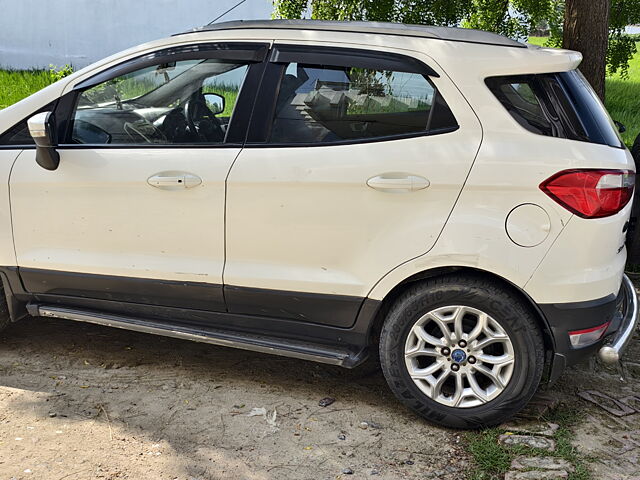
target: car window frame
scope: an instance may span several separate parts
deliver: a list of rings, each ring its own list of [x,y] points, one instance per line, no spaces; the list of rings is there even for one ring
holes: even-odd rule
[[[250,118],[270,49],[270,42],[252,41],[250,42],[220,42],[191,44],[161,49],[117,64],[82,81],[75,85],[72,90],[60,98],[54,111],[57,129],[58,147],[62,149],[122,149],[191,148],[225,148],[242,146],[247,132]],[[120,144],[80,144],[71,142],[74,114],[81,94],[88,89],[112,79],[150,66],[192,59],[218,59],[246,63],[248,68],[239,91],[235,107],[230,118],[224,141],[219,143],[168,143],[164,144],[142,143]]]
[[[431,79],[441,77],[436,71],[424,62],[412,56],[391,52],[384,52],[350,47],[314,46],[288,43],[275,43],[271,49],[258,96],[263,101],[255,103],[244,148],[273,148],[318,147],[373,143],[444,134],[454,132],[460,128],[460,124],[440,91]],[[291,63],[376,69],[421,74],[431,84],[437,95],[442,96],[456,122],[456,126],[430,130],[357,139],[338,140],[327,142],[290,143],[286,142],[269,143],[277,101],[280,91],[281,83],[287,67]]]
[[[4,136],[5,134],[19,125],[27,122],[30,118],[39,113],[49,111],[53,111],[57,108],[60,98],[57,98],[36,110],[18,122],[17,122],[0,134],[0,138]],[[28,144],[0,144],[0,150],[27,150],[36,148],[35,142]],[[28,125],[27,128],[28,131]]]
[[[500,105],[518,127],[530,134],[551,138],[563,139],[606,146],[618,149],[627,148],[617,135],[621,143],[611,144],[605,141],[600,126],[596,124],[589,128],[585,124],[583,117],[585,113],[578,111],[577,101],[569,90],[562,76],[575,71],[559,72],[537,73],[489,76],[484,79],[485,86]],[[496,92],[499,86],[513,83],[528,83],[531,87],[539,102],[548,121],[552,124],[554,131],[552,135],[545,135],[536,132],[518,122]],[[551,83],[557,83],[557,89],[562,92],[562,99]],[[594,126],[598,131],[598,135],[594,137],[593,132]],[[594,115],[589,110],[588,115]],[[578,125],[583,132],[578,131]]]

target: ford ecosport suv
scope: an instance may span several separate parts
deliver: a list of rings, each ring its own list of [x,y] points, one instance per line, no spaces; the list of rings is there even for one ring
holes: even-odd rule
[[[229,21],[139,46],[92,65],[0,112],[0,269],[6,300],[0,327],[30,315],[75,320],[351,367],[378,358],[390,387],[402,403],[434,423],[468,429],[500,423],[523,408],[542,381],[555,381],[565,366],[597,352],[605,362],[616,362],[634,332],[637,313],[636,293],[624,272],[625,244],[634,186],[634,164],[604,108],[579,71],[580,53],[530,46],[490,33],[461,29],[358,22],[303,21]]]

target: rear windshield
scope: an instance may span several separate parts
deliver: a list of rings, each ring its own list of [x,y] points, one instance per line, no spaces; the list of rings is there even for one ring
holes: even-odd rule
[[[607,145],[619,148],[623,147],[622,141],[614,124],[596,94],[581,73],[577,69],[569,72],[492,77],[486,79],[486,84],[515,120],[526,129],[537,134]]]

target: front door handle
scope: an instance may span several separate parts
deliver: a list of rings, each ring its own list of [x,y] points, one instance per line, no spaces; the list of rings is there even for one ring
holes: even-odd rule
[[[194,187],[200,185],[202,182],[201,178],[193,174],[185,172],[168,171],[166,172],[161,172],[152,176],[147,179],[148,184],[154,187],[173,190],[178,189],[184,189]]]
[[[421,190],[427,188],[431,183],[425,178],[421,176],[403,173],[386,173],[368,179],[366,183],[371,188],[382,191],[395,192],[407,192]]]

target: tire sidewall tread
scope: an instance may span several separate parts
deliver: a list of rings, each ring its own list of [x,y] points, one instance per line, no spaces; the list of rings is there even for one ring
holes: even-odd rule
[[[451,275],[417,283],[406,290],[396,301],[389,312],[383,326],[379,347],[382,369],[391,389],[402,402],[412,410],[431,421],[444,426],[456,428],[478,428],[492,426],[503,422],[522,409],[534,394],[540,381],[544,365],[544,345],[541,333],[533,313],[517,296],[490,279],[472,276]],[[464,305],[480,309],[494,318],[508,333],[514,348],[516,360],[512,376],[505,390],[496,398],[484,405],[468,408],[457,408],[441,405],[424,394],[411,379],[404,363],[404,346],[408,332],[420,316],[434,309],[449,305]]]

